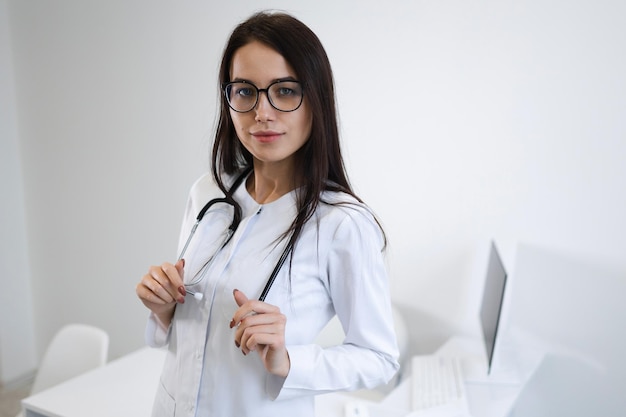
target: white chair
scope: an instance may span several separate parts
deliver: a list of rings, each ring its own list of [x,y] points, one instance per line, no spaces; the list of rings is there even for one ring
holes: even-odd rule
[[[331,320],[320,333],[314,342],[323,347],[327,347],[342,344],[345,336],[341,323],[336,315]],[[399,351],[399,362],[402,366],[405,360],[409,344],[408,328],[404,319],[401,313],[396,306],[392,304],[392,314],[394,322],[394,328],[396,335]],[[398,383],[401,377],[402,370],[386,385],[373,390],[363,390],[351,393],[351,394],[371,400],[380,400],[394,388]]]
[[[109,336],[105,331],[93,326],[81,324],[69,324],[60,329],[55,335],[46,350],[36,374],[31,391],[32,395],[93,369],[105,365],[107,360],[109,341]],[[22,417],[22,412],[16,417]]]

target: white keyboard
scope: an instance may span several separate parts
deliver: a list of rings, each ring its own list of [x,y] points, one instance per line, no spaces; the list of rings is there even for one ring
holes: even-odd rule
[[[417,355],[412,358],[412,372],[411,376],[412,380],[412,407],[413,411],[423,410],[435,407],[448,406],[453,406],[459,410],[468,411],[466,393],[461,368],[460,359],[455,357],[446,357],[431,355]]]

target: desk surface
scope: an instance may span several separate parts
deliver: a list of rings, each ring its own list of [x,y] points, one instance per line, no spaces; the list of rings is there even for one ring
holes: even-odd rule
[[[22,401],[26,417],[149,417],[166,353],[162,349],[143,348],[101,367],[27,398]],[[410,416],[410,378],[406,378],[396,389],[380,402],[368,402],[346,393],[327,394],[316,397],[316,415],[326,417],[344,417],[344,404],[349,401],[364,401],[370,412],[370,417],[401,417]],[[470,410],[475,416],[488,417],[499,417],[507,415],[518,393],[518,388],[468,384],[467,389]],[[419,416],[444,415],[435,413],[420,413]]]
[[[82,417],[86,416],[97,417],[150,416],[154,397],[156,392],[166,352],[160,349],[144,348],[111,362],[105,366],[89,372],[27,398],[22,401],[25,412],[25,417]]]

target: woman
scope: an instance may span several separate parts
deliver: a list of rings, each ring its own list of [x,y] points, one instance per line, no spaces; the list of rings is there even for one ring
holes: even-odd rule
[[[153,416],[314,416],[314,394],[373,387],[388,381],[398,369],[396,340],[394,334],[386,273],[382,253],[385,243],[384,233],[369,209],[350,189],[340,151],[331,68],[323,47],[313,32],[297,19],[285,14],[259,13],[239,25],[232,33],[224,52],[219,75],[223,91],[221,111],[212,156],[212,174],[201,177],[192,188],[181,235],[181,260],[152,267],[137,286],[137,295],[151,311],[146,333],[149,345],[169,347],[153,412]],[[314,344],[315,337],[336,313],[346,332],[344,344],[324,349]],[[208,209],[194,234],[191,230],[198,214],[209,200],[222,197]],[[266,283],[274,275],[273,284]]]

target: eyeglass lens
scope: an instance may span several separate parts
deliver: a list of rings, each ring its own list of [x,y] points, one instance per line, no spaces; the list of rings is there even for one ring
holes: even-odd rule
[[[233,82],[226,84],[225,93],[229,106],[234,110],[238,112],[247,112],[252,110],[257,104],[260,92],[266,92],[270,103],[275,109],[285,112],[290,112],[299,108],[303,99],[303,91],[299,82],[295,81],[279,81],[269,85],[266,89],[259,89],[253,84],[246,82]]]

